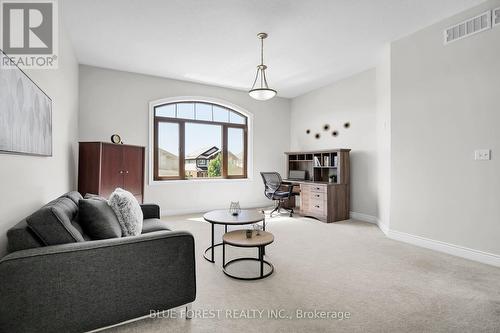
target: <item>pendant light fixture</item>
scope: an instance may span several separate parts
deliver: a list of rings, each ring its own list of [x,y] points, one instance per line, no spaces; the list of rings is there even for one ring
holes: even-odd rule
[[[255,99],[264,101],[273,98],[277,94],[276,90],[269,88],[266,77],[265,71],[267,68],[263,61],[263,45],[264,39],[268,37],[267,33],[260,33],[256,35],[261,41],[261,63],[257,67],[257,71],[255,79],[252,87],[248,94]]]

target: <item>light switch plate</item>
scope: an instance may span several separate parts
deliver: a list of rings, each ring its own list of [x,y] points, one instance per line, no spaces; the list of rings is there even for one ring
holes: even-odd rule
[[[475,150],[475,160],[490,160],[490,150],[488,149],[477,149],[479,150]]]

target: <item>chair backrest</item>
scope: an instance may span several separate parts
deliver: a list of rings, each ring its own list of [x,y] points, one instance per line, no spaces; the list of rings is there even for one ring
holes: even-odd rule
[[[261,174],[265,187],[266,194],[268,192],[273,192],[277,190],[281,187],[282,183],[282,179],[279,173],[277,172],[263,172],[259,173]]]

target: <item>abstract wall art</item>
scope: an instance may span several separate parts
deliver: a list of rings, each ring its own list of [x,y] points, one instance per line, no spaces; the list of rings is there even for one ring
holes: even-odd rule
[[[5,153],[25,154],[45,156],[52,156],[52,101],[26,74],[10,61],[7,55],[0,50],[0,152]]]
[[[332,136],[334,137],[338,137],[340,133],[339,134],[339,130],[335,129],[333,129],[331,133]],[[345,122],[344,121],[343,126],[345,129],[349,129],[351,127],[351,123],[349,122]],[[329,131],[331,127],[330,124],[324,124],[322,128],[323,128],[324,131]],[[317,133],[313,136],[317,139],[320,139],[321,135],[318,133]],[[308,129],[306,130],[306,134],[310,134],[312,130]]]

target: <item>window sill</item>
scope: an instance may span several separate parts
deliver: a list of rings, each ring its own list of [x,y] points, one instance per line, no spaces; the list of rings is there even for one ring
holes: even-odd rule
[[[245,182],[249,182],[253,180],[253,178],[249,177],[245,178],[225,179],[191,179],[185,180],[185,179],[163,180],[151,180],[149,181],[149,185],[154,186],[161,185],[174,184],[185,183],[183,184],[194,183],[198,184],[203,183],[230,183]]]

